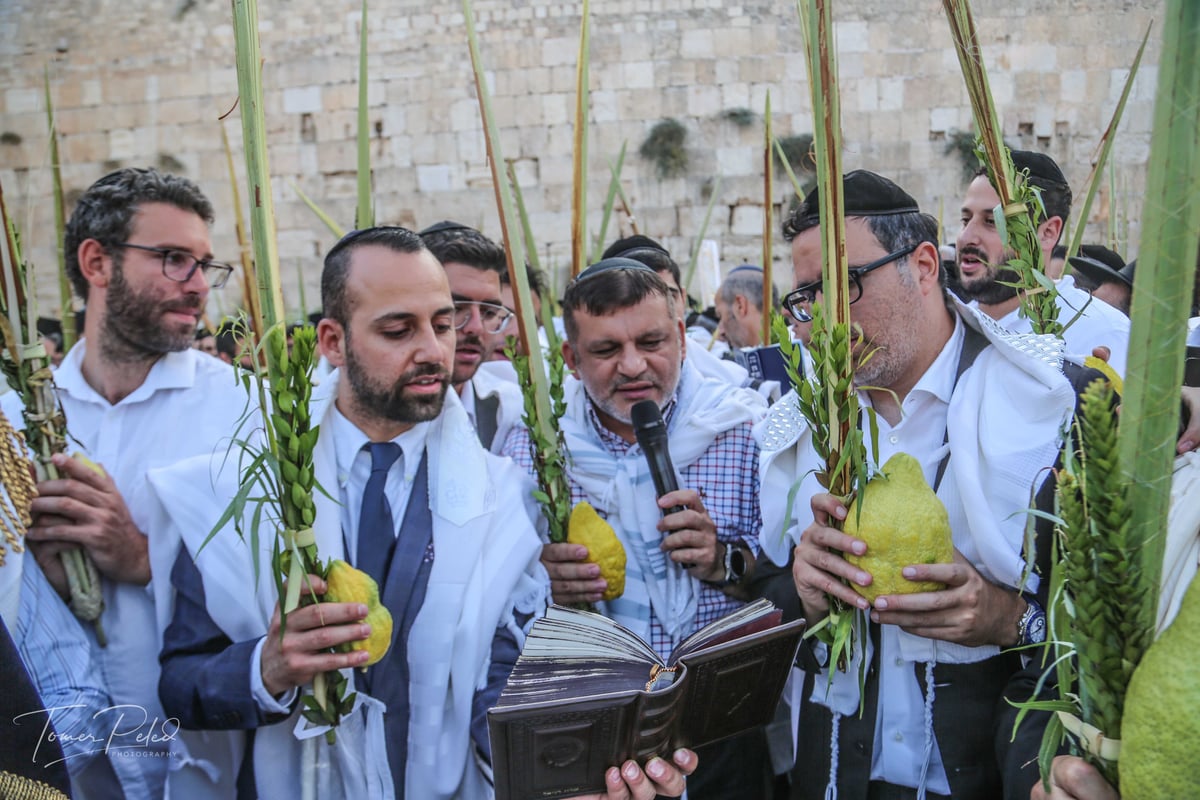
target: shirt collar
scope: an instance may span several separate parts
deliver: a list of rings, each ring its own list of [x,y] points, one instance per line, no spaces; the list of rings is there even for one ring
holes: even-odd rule
[[[341,413],[335,403],[331,408],[330,424],[334,440],[339,488],[345,488],[356,458],[362,453],[362,448],[371,441],[365,433]],[[418,469],[421,454],[424,448],[430,423],[421,422],[391,440],[401,447],[405,479],[410,482]]]
[[[182,351],[166,353],[155,362],[140,386],[116,404],[120,406],[144,401],[159,390],[182,389],[190,388],[195,384],[196,368],[196,357],[202,354],[189,348]],[[110,405],[85,379],[82,372],[82,365],[86,349],[86,340],[81,338],[67,354],[55,374],[55,387],[82,402]]]
[[[602,445],[610,452],[620,454],[627,452],[637,442],[631,443],[626,441],[618,434],[610,430],[604,425],[597,412],[594,402],[585,389],[584,393],[587,400],[587,415]],[[677,403],[678,395],[678,388],[663,410],[664,421],[669,429]]]

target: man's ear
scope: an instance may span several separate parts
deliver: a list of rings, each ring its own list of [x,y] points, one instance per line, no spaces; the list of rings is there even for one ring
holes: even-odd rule
[[[750,302],[745,296],[739,294],[734,297],[731,309],[733,314],[739,319],[744,319],[748,314],[750,310]]]
[[[676,320],[680,344],[681,361],[681,365],[686,357],[686,353],[688,338],[686,334],[686,324],[684,320]]]
[[[1048,219],[1039,225],[1038,230],[1039,243],[1044,252],[1050,252],[1059,241],[1064,224],[1063,218],[1056,216]]]
[[[909,258],[909,264],[914,273],[919,285],[923,287],[931,287],[935,290],[941,291],[939,274],[941,266],[941,258],[938,250],[931,242],[922,242]]]
[[[563,339],[561,346],[561,350],[566,368],[572,371],[575,377],[579,378],[578,371],[576,353],[568,340]]]
[[[112,277],[113,265],[112,258],[98,240],[89,238],[81,242],[77,250],[77,258],[82,276],[92,286],[100,288],[107,288]]]
[[[316,329],[318,341],[321,352],[329,361],[333,367],[343,367],[346,361],[345,348],[346,339],[345,330],[341,323],[327,317],[320,320]]]

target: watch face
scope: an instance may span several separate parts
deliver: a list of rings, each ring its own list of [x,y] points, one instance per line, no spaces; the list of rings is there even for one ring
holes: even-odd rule
[[[1034,614],[1029,622],[1027,629],[1027,635],[1030,643],[1039,644],[1046,642],[1047,630],[1047,619],[1045,613],[1040,611]]]

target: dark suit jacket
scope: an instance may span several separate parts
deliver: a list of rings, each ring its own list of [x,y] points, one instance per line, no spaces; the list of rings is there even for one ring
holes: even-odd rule
[[[164,633],[159,694],[167,715],[178,718],[185,729],[247,730],[284,721],[290,715],[262,713],[252,697],[250,679],[251,657],[258,640],[234,643],[211,619],[205,607],[203,584],[199,573],[186,549],[178,556],[171,578],[177,594],[174,618]],[[482,754],[490,756],[485,711],[495,704],[520,651],[509,630],[498,628],[494,640],[487,688],[475,692],[471,736]],[[403,798],[403,754],[407,744],[407,713],[400,715],[384,714],[390,761],[401,760],[399,776],[393,762],[393,774],[398,798]],[[251,735],[237,781],[239,800],[256,797],[253,770],[253,739]],[[406,647],[397,646],[394,638],[392,652],[372,670],[390,671],[388,662],[406,659]],[[411,618],[407,624],[395,623],[394,637],[411,627]],[[383,685],[372,687],[377,694],[389,693]],[[385,700],[391,712],[393,694]]]

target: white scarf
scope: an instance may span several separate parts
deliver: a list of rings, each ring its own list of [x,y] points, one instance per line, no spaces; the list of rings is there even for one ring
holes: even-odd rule
[[[1196,575],[1200,556],[1200,451],[1192,451],[1176,458],[1175,463],[1168,523],[1157,623],[1157,634],[1161,634],[1177,615],[1185,593]]]
[[[589,502],[609,520],[627,552],[625,592],[620,598],[602,605],[603,612],[649,642],[652,615],[657,618],[674,644],[693,631],[697,607],[698,582],[661,550],[663,535],[656,527],[662,515],[644,454],[636,446],[620,458],[601,446],[588,411],[592,404],[581,382],[573,380],[566,385],[567,409],[561,422],[572,479],[582,487]],[[677,472],[695,463],[721,434],[745,422],[760,419],[766,404],[758,394],[716,380],[703,378],[685,361],[682,367],[668,429],[669,451]]]
[[[506,625],[523,641],[512,617],[513,604],[496,598],[522,597],[518,609],[531,613],[545,606],[546,579],[537,560],[541,548],[522,498],[530,492],[509,489],[522,479],[511,464],[485,454],[456,395],[448,391],[443,412],[432,424],[427,439],[430,508],[433,515],[435,558],[424,603],[412,627],[408,644],[411,702],[405,796],[409,800],[474,800],[491,796],[485,778],[473,758],[469,731],[474,690],[486,682],[492,640],[497,625]],[[261,543],[261,574],[254,577],[249,548],[232,530],[221,530],[197,556],[197,549],[223,508],[237,479],[234,469],[206,456],[150,473],[150,480],[176,537],[176,548],[156,560],[155,574],[168,574],[181,538],[204,578],[207,608],[214,621],[236,642],[263,636],[277,600],[269,571],[270,540]],[[343,775],[359,763],[358,784],[333,787],[333,797],[392,797],[382,725],[369,702],[363,713],[344,718],[338,738]],[[258,729],[255,739],[256,775],[262,797],[299,798],[301,744],[293,733],[298,712],[287,722]],[[192,754],[179,759],[183,766],[197,766],[209,773],[236,776],[242,750],[240,732],[203,732],[186,736]],[[313,528],[322,559],[344,557],[339,504],[319,491],[314,493],[317,512]],[[323,425],[314,457],[318,482],[328,490],[337,486],[332,427]],[[336,394],[338,375],[335,371],[313,395],[313,416],[327,423],[329,403]],[[161,628],[170,621],[172,601],[166,596],[158,604]],[[204,784],[192,777],[189,798]],[[158,591],[169,594],[169,581],[155,582]],[[209,785],[210,797],[223,796],[217,787]],[[217,496],[203,490],[212,486]]]
[[[947,410],[947,431],[951,454],[938,494],[947,499],[957,496],[966,512],[966,528],[954,530],[956,542],[968,536],[980,558],[974,566],[991,579],[1010,587],[1019,587],[1025,563],[1021,556],[1029,503],[1054,461],[1061,443],[1060,435],[1074,408],[1074,391],[1061,370],[1061,343],[1054,336],[1011,335],[985,316],[960,304],[957,308],[965,323],[982,332],[991,343],[958,380]],[[796,408],[794,393],[779,401],[756,431],[763,448],[760,475],[763,487],[763,548],[776,563],[785,563],[791,545],[811,520],[808,499],[821,490],[809,471],[818,466],[809,430]],[[997,654],[997,646],[969,647],[899,632],[899,656],[915,662],[973,663]],[[826,697],[824,679],[816,682],[821,691],[812,698],[841,714],[857,713],[859,698],[856,669],[834,673],[833,686]],[[802,476],[789,519],[786,514],[787,498],[798,476]],[[1032,575],[1024,588],[1036,589],[1038,576]]]

